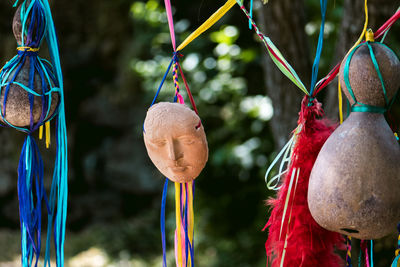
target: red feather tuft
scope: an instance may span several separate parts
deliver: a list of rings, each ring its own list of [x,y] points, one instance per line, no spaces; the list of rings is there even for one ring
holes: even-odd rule
[[[339,250],[345,249],[344,240],[340,234],[326,230],[319,226],[312,217],[308,207],[307,197],[309,178],[311,171],[320,150],[327,139],[334,130],[336,126],[323,119],[316,119],[324,114],[320,103],[313,99],[313,106],[308,106],[308,97],[305,97],[302,102],[298,123],[302,127],[297,136],[297,140],[291,158],[291,162],[287,173],[276,199],[269,199],[268,204],[272,206],[272,210],[271,215],[264,229],[269,228],[269,235],[265,245],[267,255],[272,264],[272,267],[286,266],[291,267],[336,267],[345,265],[343,261],[335,252],[335,248]],[[294,171],[296,173],[299,168],[297,187],[291,190],[288,207],[284,219],[283,228],[281,225],[284,212],[285,203],[289,188],[290,180]],[[283,254],[286,239],[286,252]]]

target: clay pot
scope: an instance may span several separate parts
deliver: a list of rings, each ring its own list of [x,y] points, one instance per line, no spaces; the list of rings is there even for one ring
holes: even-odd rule
[[[205,133],[199,117],[196,113],[186,106],[178,103],[161,102],[152,106],[148,111],[144,123],[144,141],[149,156],[153,163],[161,173],[171,180],[180,183],[189,182],[197,178],[204,167],[208,159],[208,146]]]
[[[5,119],[11,124],[18,127],[26,127],[30,125],[31,120],[30,116],[31,114],[29,97],[29,93],[19,85],[13,84],[10,87],[7,98],[5,114]],[[28,56],[24,59],[26,60],[15,80],[17,82],[28,86],[29,82],[30,60]],[[38,96],[34,96],[32,115],[35,124],[39,122],[42,111],[42,98]],[[53,115],[57,108],[59,101],[59,94],[55,92],[51,94],[51,105],[49,114],[45,120],[49,119]],[[34,85],[33,90],[42,95],[42,80],[37,72],[35,72]],[[0,105],[1,110],[3,110],[4,97],[6,88],[5,86],[1,88]],[[11,81],[17,68],[9,75],[8,81]],[[44,112],[47,112],[47,106],[46,106]],[[46,96],[48,102],[50,97]],[[4,122],[0,116],[0,121]]]
[[[16,11],[16,12],[13,19],[13,23],[12,27],[14,36],[19,46],[23,45],[22,44],[22,30],[21,11],[21,4]],[[27,46],[31,46],[37,48],[39,44],[36,45],[32,44],[33,40],[38,39],[42,39],[44,34],[44,32],[39,33],[38,30],[37,24],[39,23],[43,25],[44,23],[45,25],[45,18],[43,13],[42,20],[43,21],[36,21],[32,31],[31,33],[31,37],[28,38],[28,36],[24,35],[24,45]],[[26,27],[30,27],[29,26],[31,22],[31,12],[30,12],[26,21]],[[26,1],[26,8],[28,8],[31,2],[31,0]],[[37,17],[34,18],[37,19]]]
[[[400,187],[400,166],[398,162],[400,155],[400,147],[385,119],[383,114],[366,112],[352,112],[348,118],[336,129],[323,146],[318,156],[310,176],[308,195],[308,202],[311,213],[316,222],[326,229],[361,239],[378,239],[396,230],[396,226],[400,219],[400,199],[398,191]],[[349,74],[349,81],[357,101],[369,105],[384,107],[385,103],[381,84],[372,62],[367,46],[363,45],[356,51],[350,61]],[[383,77],[389,99],[391,99],[400,85],[400,62],[391,50],[381,44],[371,43]],[[342,63],[339,78],[344,85],[343,70],[346,59]],[[349,100],[354,103],[346,87],[342,87]]]

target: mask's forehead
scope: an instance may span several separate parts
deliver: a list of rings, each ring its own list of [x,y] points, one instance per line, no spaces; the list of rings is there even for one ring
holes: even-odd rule
[[[186,135],[193,136],[197,136],[201,135],[202,128],[198,130],[200,119],[197,114],[190,109],[183,105],[175,103],[159,103],[151,108],[148,112],[145,121],[144,125],[145,129],[145,135],[150,139],[164,138],[171,137],[175,137],[175,138]]]
[[[154,139],[160,139],[169,137],[176,138],[183,136],[198,136],[202,129],[197,129],[199,122],[198,118],[192,117],[180,118],[180,119],[176,117],[171,114],[166,115],[155,119],[152,123],[148,123],[145,127],[145,134],[147,138]]]

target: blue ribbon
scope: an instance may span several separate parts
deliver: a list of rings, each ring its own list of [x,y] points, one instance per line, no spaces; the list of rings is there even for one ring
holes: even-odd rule
[[[327,0],[320,0],[321,12],[321,24],[318,42],[316,53],[312,69],[311,85],[310,90],[310,96],[312,96],[314,91],[317,80],[319,65],[321,55],[323,46],[324,29],[325,25],[326,14],[327,6]]]
[[[162,199],[161,210],[160,223],[162,240],[163,258],[163,267],[167,267],[166,258],[166,243],[165,224],[165,215],[166,201],[168,189],[168,178],[166,178],[165,181],[163,189]]]
[[[34,266],[37,266],[41,250],[41,230],[42,212],[41,208],[44,201],[48,208],[48,202],[44,188],[43,171],[43,162],[37,145],[31,135],[28,135],[25,140],[21,153],[18,169],[18,189],[21,231],[21,237],[22,255],[21,260],[22,266],[30,266],[33,259],[35,259]],[[36,195],[36,206],[34,203],[33,195]]]
[[[252,29],[252,25],[253,11],[253,0],[250,0],[250,11],[249,15],[251,19],[249,19],[249,27],[250,31]]]

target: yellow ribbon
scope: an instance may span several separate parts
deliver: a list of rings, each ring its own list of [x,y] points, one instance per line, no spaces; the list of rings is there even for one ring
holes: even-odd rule
[[[372,30],[373,29],[368,29],[365,33],[366,42],[367,41],[372,42],[376,41],[374,39],[374,34]]]
[[[229,0],[211,16],[198,28],[191,34],[178,46],[177,51],[181,51],[183,49],[190,43],[200,35],[207,30],[213,25],[221,18],[236,4],[236,0]]]
[[[189,240],[192,245],[192,247],[194,246],[193,242],[194,230],[194,219],[193,200],[193,182],[190,182],[187,184],[188,188],[188,204],[189,202],[188,211],[188,230]],[[188,266],[192,266],[191,259],[190,255],[189,254],[188,261]],[[191,253],[189,249],[188,253]]]
[[[42,140],[43,136],[43,125],[39,127],[39,140]]]
[[[365,0],[364,8],[365,12],[365,21],[364,25],[363,30],[359,38],[349,51],[347,53],[345,57],[346,58],[353,49],[360,44],[365,34],[367,37],[366,33],[368,24],[368,11],[367,0]],[[340,82],[339,80],[338,85],[338,89],[339,107],[339,113],[340,123],[344,122],[343,121],[343,115],[342,100],[342,96]]]
[[[180,203],[180,199],[181,195],[180,190],[180,183],[175,182],[175,191],[176,219],[176,229],[177,241],[177,245],[178,253],[177,251],[178,259],[177,265],[180,266],[181,266],[182,262],[182,256],[181,229],[181,220]]]
[[[50,125],[50,121],[47,121],[45,124],[45,131],[46,139],[45,137],[46,148],[49,148],[51,141]],[[42,140],[43,138],[43,125],[39,127],[39,140]]]
[[[50,121],[48,121],[45,123],[46,135],[46,148],[49,148],[50,144]]]
[[[338,80],[338,92],[339,108],[339,114],[340,124],[344,123],[343,122],[343,109],[342,102],[343,102],[342,98],[342,94],[341,89],[340,80]]]
[[[20,47],[17,47],[17,50],[22,51],[37,52],[39,51],[39,48],[35,48],[24,46]]]

